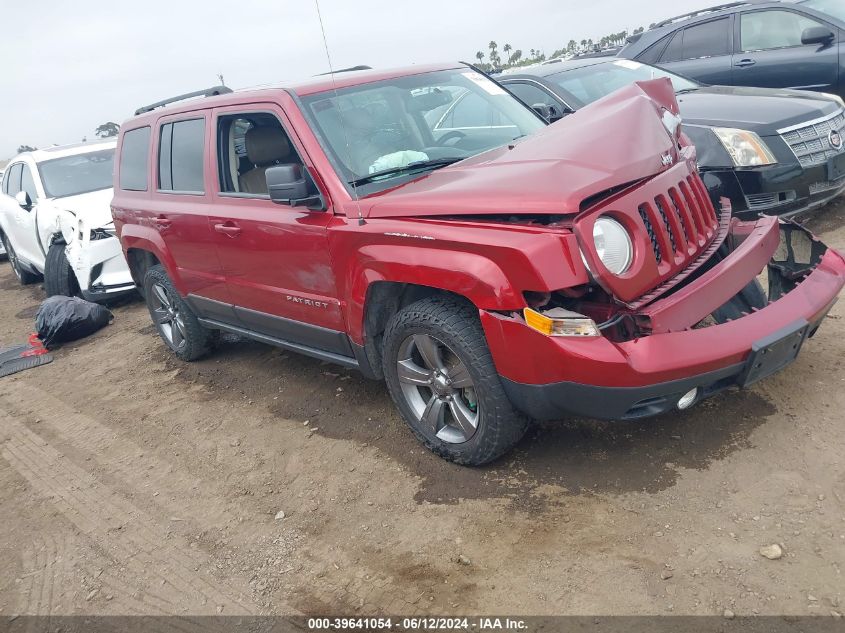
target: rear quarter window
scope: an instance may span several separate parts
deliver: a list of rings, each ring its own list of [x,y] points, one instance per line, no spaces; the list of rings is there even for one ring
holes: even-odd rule
[[[148,178],[147,159],[149,151],[149,145],[151,128],[148,126],[124,132],[119,163],[119,186],[121,190],[138,191],[146,191],[148,187]]]
[[[729,16],[693,25],[676,32],[661,59],[662,62],[669,62],[725,55],[731,53],[730,36],[731,22]]]

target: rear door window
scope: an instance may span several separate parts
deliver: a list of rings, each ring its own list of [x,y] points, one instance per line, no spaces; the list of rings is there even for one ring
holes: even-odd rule
[[[730,18],[726,17],[690,26],[676,33],[663,56],[661,61],[665,62],[685,60],[726,55],[730,53]]]
[[[741,46],[743,52],[802,46],[801,38],[804,30],[813,27],[822,26],[822,24],[805,16],[790,11],[780,10],[767,10],[744,13],[741,16]]]
[[[148,186],[148,179],[147,158],[149,149],[150,127],[147,126],[125,132],[123,136],[119,165],[120,172],[119,185],[122,190],[137,191],[146,191]]]
[[[186,193],[205,193],[204,174],[205,118],[199,118],[169,123],[162,125],[159,146],[159,190]]]
[[[659,62],[662,54],[673,34],[665,36],[649,47],[642,53],[635,58],[639,61],[650,64],[655,64]]]

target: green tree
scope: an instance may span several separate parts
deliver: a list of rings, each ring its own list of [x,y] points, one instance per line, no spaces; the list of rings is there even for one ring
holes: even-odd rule
[[[497,55],[496,53],[498,44],[493,40],[491,40],[488,45],[490,52],[489,56],[492,64],[494,59]]]
[[[511,44],[507,43],[503,45],[503,50],[506,56],[507,60],[507,64],[511,64],[511,59],[509,55],[509,53],[512,49]]]
[[[95,135],[100,138],[107,138],[117,136],[119,132],[119,125],[113,122],[107,122],[100,125],[95,129]]]
[[[23,144],[18,147],[17,152],[18,153],[29,152],[34,151],[38,148],[24,144]]]
[[[484,54],[482,51],[477,51],[479,52],[476,52],[475,56],[478,60],[479,64],[483,64]]]

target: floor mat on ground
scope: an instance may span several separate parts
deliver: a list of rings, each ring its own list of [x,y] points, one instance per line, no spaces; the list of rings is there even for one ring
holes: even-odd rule
[[[29,369],[52,362],[53,358],[51,354],[47,353],[38,340],[33,343],[14,346],[10,347],[0,348],[0,378],[14,374],[24,370]]]

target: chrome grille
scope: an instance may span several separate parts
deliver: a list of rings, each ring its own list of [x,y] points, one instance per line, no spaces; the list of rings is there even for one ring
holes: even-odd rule
[[[845,135],[845,112],[840,111],[826,118],[779,131],[783,139],[790,147],[803,167],[825,163],[830,158],[842,152],[842,148],[837,149],[831,146],[828,137],[833,130]]]

